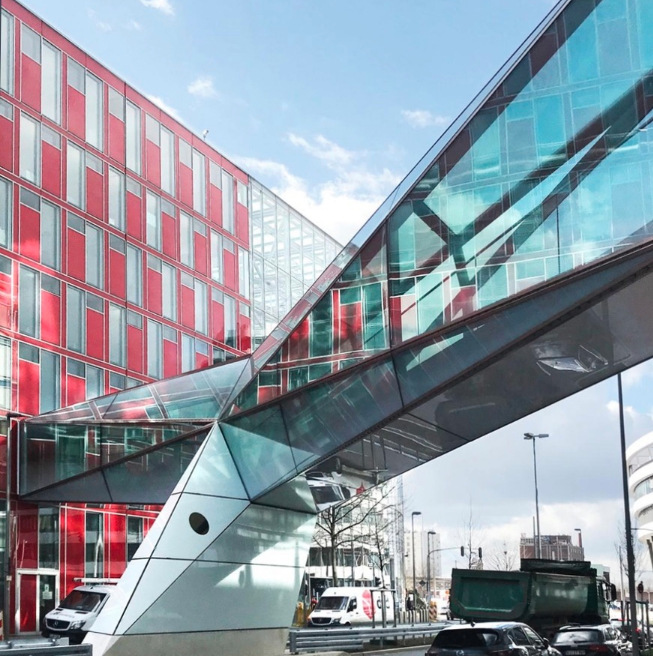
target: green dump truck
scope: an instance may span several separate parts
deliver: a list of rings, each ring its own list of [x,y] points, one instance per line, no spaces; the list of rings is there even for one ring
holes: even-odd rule
[[[587,561],[555,561],[539,559],[522,559],[520,571],[498,571],[453,569],[450,597],[450,610],[453,616],[468,621],[518,621],[526,623],[543,635],[549,637],[562,625],[573,623],[590,624],[605,623],[609,621],[609,602],[616,597],[616,589]]]

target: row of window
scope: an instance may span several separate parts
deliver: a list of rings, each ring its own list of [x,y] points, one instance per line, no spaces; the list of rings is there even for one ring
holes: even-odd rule
[[[107,88],[107,115],[104,106],[105,93],[104,82],[70,57],[66,55],[67,102],[68,110],[67,129],[96,149],[124,165],[134,173],[151,181],[172,197],[177,197],[203,216],[207,215],[206,157],[180,137],[175,159],[175,134],[150,115],[145,114],[144,129],[141,109],[112,87]],[[23,79],[21,100],[55,123],[62,125],[62,52],[26,25],[18,23],[8,12],[2,11],[2,37],[0,41],[0,89],[14,95],[14,41],[16,25],[20,25],[21,55],[28,59],[21,61]],[[26,177],[37,184],[38,171],[29,165],[35,156],[37,140],[35,121],[24,126],[21,118],[21,145],[32,146],[31,151],[21,158],[21,170],[27,173]],[[209,183],[223,192],[225,206],[234,206],[234,182],[232,177],[215,162],[208,160]],[[236,183],[237,201],[247,207],[247,186],[238,179]],[[224,228],[233,234],[233,211],[224,217]],[[78,164],[79,156],[69,151],[69,156]],[[182,192],[182,178],[188,193]],[[38,73],[39,83],[34,79]]]

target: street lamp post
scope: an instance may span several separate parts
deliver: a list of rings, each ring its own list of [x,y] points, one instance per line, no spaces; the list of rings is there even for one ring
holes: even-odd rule
[[[524,433],[524,440],[532,440],[533,448],[534,474],[535,492],[536,522],[536,537],[535,554],[537,558],[541,558],[541,535],[540,530],[539,507],[537,475],[536,454],[536,446],[535,448],[536,438],[545,438],[549,436],[549,434],[542,434]]]
[[[416,602],[417,598],[416,589],[416,581],[415,558],[415,543],[414,520],[415,516],[421,515],[421,511],[413,511],[411,514],[411,521],[412,543],[412,563],[413,585],[413,609],[416,609],[417,604]]]
[[[574,529],[578,534],[578,546],[581,551],[581,559],[583,558],[582,549],[583,548],[582,541],[582,532],[581,528],[576,528]]]
[[[433,552],[430,548],[430,536],[435,536],[436,532],[430,530],[427,534],[427,598],[429,598],[431,590],[431,568],[430,564],[431,560],[431,555]]]

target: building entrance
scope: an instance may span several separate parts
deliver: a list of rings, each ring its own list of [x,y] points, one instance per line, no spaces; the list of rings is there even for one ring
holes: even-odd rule
[[[59,598],[59,573],[55,570],[17,570],[16,577],[16,617],[15,625],[17,634],[39,633],[42,620],[49,611],[55,608]]]

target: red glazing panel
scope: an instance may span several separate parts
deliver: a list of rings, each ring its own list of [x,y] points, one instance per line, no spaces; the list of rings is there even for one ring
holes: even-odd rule
[[[19,248],[21,254],[37,261],[40,261],[40,216],[39,212],[31,208],[21,204],[19,207],[19,217],[20,243]]]
[[[333,337],[333,343],[335,352],[338,353],[340,345],[340,325],[339,321],[340,313],[340,297],[339,290],[334,290],[331,292],[332,314],[332,326],[331,326]]]
[[[237,292],[237,284],[238,280],[237,275],[237,261],[235,253],[224,250],[224,283],[226,287]]]
[[[61,197],[61,180],[62,176],[61,157],[61,150],[42,140],[42,166],[41,177],[43,189],[58,197]]]
[[[165,254],[174,259],[177,259],[177,240],[176,223],[175,219],[167,214],[162,212],[162,245],[164,254]]]
[[[143,372],[143,331],[133,326],[129,325],[127,327],[127,342],[128,370],[141,373]]]
[[[65,378],[66,382],[66,393],[67,397],[66,404],[71,405],[84,401],[86,397],[86,387],[85,380],[76,376],[67,375]]]
[[[140,241],[142,240],[142,202],[140,197],[128,192],[126,196],[127,224],[127,233]]]
[[[391,332],[391,339],[393,344],[397,344],[402,341],[401,334],[402,317],[401,314],[401,297],[396,297],[396,296],[389,299],[390,320]]]
[[[145,151],[146,157],[146,172],[147,180],[159,187],[161,186],[161,161],[160,148],[148,139],[145,140],[146,147]]]
[[[209,187],[209,217],[210,221],[220,226],[222,225],[222,191],[210,184]]]
[[[194,231],[195,267],[195,271],[196,271],[204,275],[208,275],[208,246],[206,237]]]
[[[123,573],[126,566],[126,518],[124,514],[111,514],[107,515],[108,533],[106,537],[105,560],[105,572],[108,578],[119,578]]]
[[[251,319],[239,313],[238,326],[238,334],[240,342],[239,349],[245,352],[250,352],[251,348]]]
[[[287,341],[287,345],[284,349],[288,355],[282,358],[284,361],[302,359],[308,357],[308,346],[309,324],[308,318],[305,318],[297,327],[293,332]]]
[[[342,349],[347,352],[356,351],[362,349],[362,305],[359,301],[355,303],[341,305],[340,313],[341,321],[340,333]]]
[[[39,367],[37,364],[23,360],[19,360],[18,371],[19,371],[18,382],[18,398],[19,404],[18,411],[30,415],[35,415],[39,413]]]
[[[109,279],[108,281],[109,293],[122,299],[126,299],[126,266],[125,261],[126,259],[124,254],[110,248],[109,251]]]
[[[18,511],[17,532],[17,536],[16,561],[15,565],[17,569],[32,569],[37,567],[38,549],[38,508],[35,506],[28,506],[24,503]]]
[[[61,533],[61,567],[63,574],[63,579],[60,584],[60,592],[62,599],[79,583],[74,580],[84,576],[85,568],[85,515],[84,510],[68,506],[61,513],[62,528]]]
[[[177,344],[163,339],[163,377],[166,378],[174,376],[180,373],[178,365],[178,361]]]
[[[22,101],[39,112],[41,109],[41,65],[36,62],[26,55],[22,54],[21,59],[22,70],[21,95]]]
[[[180,163],[179,168],[179,196],[181,201],[189,207],[192,207],[193,194],[192,177],[192,170],[188,167]]]
[[[12,286],[11,276],[0,272],[0,326],[8,328],[11,328]]]
[[[86,313],[86,354],[90,357],[96,358],[100,360],[104,360],[105,352],[104,314],[87,308]]]
[[[87,167],[86,172],[86,209],[89,214],[102,219],[104,215],[103,190],[103,176],[99,173]]]
[[[71,276],[81,281],[85,281],[85,265],[86,261],[85,246],[85,235],[69,228],[67,231],[67,273]]]
[[[181,319],[183,325],[194,330],[195,315],[194,302],[194,290],[189,288],[184,285],[181,285]]]
[[[72,87],[68,86],[68,127],[69,131],[81,138],[85,139],[85,96]]]
[[[13,146],[14,142],[13,133],[13,122],[4,117],[0,117],[0,168],[10,171],[13,171],[12,158],[14,151]]]
[[[223,343],[225,338],[224,331],[224,308],[223,304],[211,300],[211,313],[212,327],[211,334],[214,340]]]
[[[37,577],[33,574],[20,574],[19,604],[19,631],[22,633],[32,633],[37,631],[36,615],[37,593]]]
[[[209,359],[208,355],[204,355],[196,352],[195,357],[195,368],[198,369],[207,367],[209,364]]]
[[[147,270],[147,299],[146,306],[150,311],[160,315],[162,314],[162,274],[148,267]]]
[[[261,403],[275,399],[277,395],[277,387],[260,387],[258,391],[258,402]]]
[[[125,163],[125,126],[123,122],[111,114],[108,114],[108,153],[111,158],[123,164]]]
[[[40,300],[41,300],[40,316],[41,324],[41,339],[53,344],[61,344],[60,338],[61,316],[61,301],[60,296],[41,290]]]
[[[247,208],[239,203],[236,203],[236,235],[241,242],[249,247],[249,227],[248,212]]]

